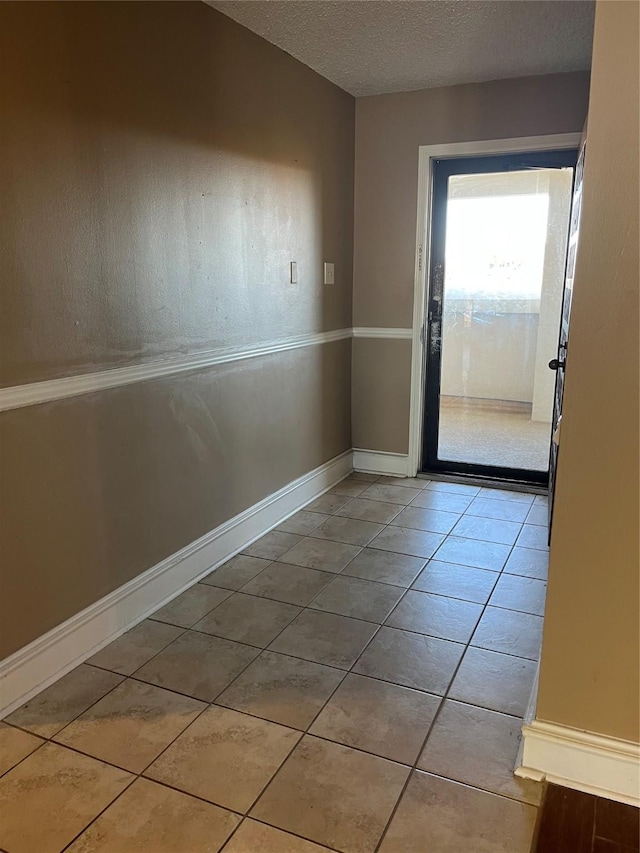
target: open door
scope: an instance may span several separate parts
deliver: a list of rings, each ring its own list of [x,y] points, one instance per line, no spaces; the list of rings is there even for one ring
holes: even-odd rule
[[[567,250],[567,258],[557,357],[549,362],[549,368],[556,371],[552,427],[552,438],[549,465],[549,537],[551,532],[557,466],[559,449],[565,369],[568,353],[569,327],[574,281],[574,275],[581,213],[586,134],[585,130],[582,138],[576,167]]]
[[[432,221],[427,334],[427,351],[422,471],[486,478],[502,482],[548,485],[555,379],[547,366],[557,352],[567,259],[567,247],[577,149],[434,160],[433,167]]]

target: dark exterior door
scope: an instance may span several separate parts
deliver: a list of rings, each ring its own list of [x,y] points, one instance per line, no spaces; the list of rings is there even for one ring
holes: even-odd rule
[[[567,259],[557,358],[550,362],[549,367],[556,371],[552,432],[553,438],[551,444],[549,464],[549,535],[551,530],[559,449],[559,435],[561,420],[564,388],[565,368],[568,354],[569,328],[574,282],[574,276],[582,202],[583,177],[585,156],[585,136],[583,135],[576,168],[567,251]]]
[[[540,174],[542,170],[566,170],[569,181],[566,192],[571,194],[571,182],[578,154],[576,149],[438,160],[434,161],[433,182],[431,245],[427,330],[427,355],[422,464],[422,471],[490,478],[506,481],[547,485],[549,474],[548,469],[550,428],[548,419],[537,465],[521,466],[490,462],[478,463],[477,459],[465,459],[446,454],[443,448],[441,422],[448,405],[447,417],[457,417],[451,412],[457,398],[451,397],[442,385],[443,345],[444,330],[443,313],[448,297],[447,271],[445,263],[447,232],[448,202],[458,177],[463,176],[482,181],[483,176],[498,176],[507,173]],[[476,311],[475,318],[479,327],[485,321]],[[561,268],[557,281],[559,286],[563,273]]]

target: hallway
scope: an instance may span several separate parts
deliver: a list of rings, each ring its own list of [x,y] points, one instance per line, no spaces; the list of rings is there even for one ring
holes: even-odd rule
[[[9,716],[0,726],[0,796],[4,806],[0,848],[11,853],[127,853],[136,849],[164,853],[320,853],[333,850],[343,853],[529,853],[542,786],[513,777],[522,720],[531,692],[540,648],[547,570],[547,503],[543,496],[424,480],[406,480],[355,473]]]

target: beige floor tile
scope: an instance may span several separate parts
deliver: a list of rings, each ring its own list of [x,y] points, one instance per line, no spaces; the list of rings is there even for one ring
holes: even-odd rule
[[[331,489],[330,494],[338,495],[348,497],[354,497],[360,495],[368,486],[367,481],[346,479]]]
[[[245,812],[253,803],[300,738],[300,732],[219,706],[211,706],[174,742],[146,772],[146,776],[238,812]]]
[[[183,632],[181,628],[147,619],[128,631],[89,659],[86,663],[125,675],[130,675],[141,666],[176,639]]]
[[[486,487],[482,487],[479,492],[480,497],[493,500],[503,500],[520,502],[529,506],[533,504],[535,495],[529,493],[514,491],[510,489],[505,489]]]
[[[43,740],[35,736],[0,721],[0,775],[2,775],[13,767],[38,748],[43,745]]]
[[[306,536],[311,533],[330,517],[331,515],[304,510],[301,510],[279,525],[276,529],[278,531],[296,534]]]
[[[319,611],[305,610],[290,624],[270,646],[270,650],[343,669],[349,669],[377,630],[377,626],[371,623]]]
[[[388,526],[369,544],[372,548],[400,553],[416,557],[429,558],[433,555],[444,540],[444,535],[414,529],[392,526]]]
[[[424,489],[411,503],[411,507],[420,507],[461,514],[465,512],[473,500],[473,496],[469,496],[461,494],[443,492]]]
[[[308,511],[330,514],[332,514],[351,500],[351,496],[336,494],[328,492],[308,504],[305,508]]]
[[[281,562],[329,572],[338,573],[359,553],[360,547],[348,544],[308,537],[303,540],[286,553]]]
[[[529,853],[531,846],[537,810],[534,806],[527,805],[424,773],[414,772],[380,848],[380,853],[480,853]]]
[[[534,505],[539,506],[543,506],[548,509],[548,495],[535,495],[534,500]]]
[[[190,628],[223,601],[231,595],[231,591],[221,589],[203,584],[197,583],[152,615],[153,620],[167,623],[185,628]]]
[[[73,670],[6,717],[7,722],[28,730],[45,738],[50,738],[122,681],[121,676],[83,664]]]
[[[511,574],[529,577],[537,579],[546,580],[548,571],[549,553],[544,551],[527,548],[515,547],[512,551],[504,568],[505,574]]]
[[[488,791],[506,796],[539,806],[542,790],[542,784],[518,778],[513,774],[521,737],[522,719],[447,700],[440,712],[418,763],[420,769]]]
[[[397,504],[392,504],[374,500],[370,500],[358,498],[354,498],[345,505],[336,511],[336,515],[373,522],[384,524],[388,523],[402,510],[402,506]]]
[[[381,477],[377,474],[373,474],[364,472],[353,471],[347,479],[348,481],[357,480],[364,482],[368,482],[370,483],[375,482]]]
[[[302,539],[300,535],[282,532],[274,530],[268,533],[249,546],[243,549],[243,554],[256,557],[273,560],[277,559]]]
[[[311,727],[310,733],[396,761],[412,765],[417,757],[440,702],[439,697],[385,682],[349,673]]]
[[[243,593],[301,606],[305,606],[335,577],[335,573],[321,571],[279,562],[275,562],[242,589]]]
[[[538,661],[542,639],[543,618],[526,613],[488,606],[484,612],[471,641],[474,646]]]
[[[314,531],[314,537],[352,545],[365,546],[383,529],[383,525],[369,521],[334,515]]]
[[[426,487],[429,490],[449,494],[457,494],[471,497],[476,495],[482,490],[478,487],[465,484],[431,480]]]
[[[503,568],[512,548],[507,545],[487,542],[466,538],[458,537],[450,535],[434,555],[436,560],[495,571],[499,571]]]
[[[476,497],[472,502],[466,512],[469,515],[521,523],[525,520],[529,511],[529,505],[518,501],[502,500],[494,500],[484,497]]]
[[[423,508],[411,505],[403,509],[390,524],[397,526],[416,529],[430,532],[448,534],[461,517],[459,514],[428,508]]]
[[[240,821],[240,817],[220,808],[146,779],[138,778],[68,849],[67,853],[132,853],[136,851],[152,853],[218,853]]]
[[[524,547],[548,552],[549,548],[548,541],[548,532],[546,527],[529,524],[524,524],[516,543],[518,547]]]
[[[238,592],[218,607],[195,626],[195,630],[254,646],[264,649],[300,611],[299,607]]]
[[[225,848],[224,853],[331,853],[328,848],[324,847],[277,829],[250,819],[245,819]]]
[[[16,853],[58,853],[100,813],[134,778],[131,774],[55,744],[47,743],[15,767],[0,779],[0,849]]]
[[[469,647],[449,691],[449,698],[519,717],[524,715],[530,696],[536,669],[536,665],[533,661],[482,649]]]
[[[270,560],[239,554],[206,576],[201,583],[233,590],[239,589],[258,574],[270,564]]]
[[[463,645],[422,635],[383,626],[352,669],[355,672],[441,696],[445,693],[464,650]]]
[[[384,623],[392,627],[425,634],[435,637],[465,643],[469,641],[482,612],[482,606],[475,603],[414,590],[409,590]]]
[[[476,539],[485,542],[492,542],[510,546],[514,544],[523,526],[519,523],[470,515],[464,515],[453,528],[452,535],[472,539]]]
[[[444,596],[485,604],[489,598],[500,575],[491,571],[431,560],[413,583],[412,588]]]
[[[160,753],[163,749],[189,725],[206,706],[203,702],[144,683],[127,679],[59,733],[55,738],[57,742],[135,773],[141,773]]]
[[[385,485],[376,483],[369,486],[361,495],[364,499],[375,500],[405,506],[409,504],[412,500],[420,495],[422,490],[408,487],[393,485]]]
[[[259,653],[259,649],[224,639],[193,631],[188,631],[134,674],[136,678],[210,703]]]
[[[508,574],[502,574],[497,583],[490,600],[491,605],[498,607],[515,610],[540,616],[544,614],[546,590],[546,583],[540,580]]]
[[[526,517],[526,524],[541,526],[548,529],[548,506],[544,505],[544,506],[534,503]]]
[[[216,703],[297,729],[305,730],[313,720],[344,676],[343,672],[334,668],[288,656],[265,651],[217,698]]]
[[[329,585],[322,590],[310,604],[311,608],[373,622],[381,624],[404,593],[402,588],[348,576],[341,574],[334,578]]]
[[[321,844],[351,853],[373,853],[407,777],[408,768],[383,759],[309,736],[305,736],[252,810],[252,816]]]
[[[426,564],[426,559],[369,548],[365,548],[347,565],[341,574],[399,586],[408,588]]]
[[[378,478],[377,482],[383,485],[390,485],[407,487],[417,489],[425,489],[430,481],[431,480],[414,477],[403,477],[387,476],[383,475]]]

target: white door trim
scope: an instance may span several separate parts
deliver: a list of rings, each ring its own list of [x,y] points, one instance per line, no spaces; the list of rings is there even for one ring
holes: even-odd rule
[[[426,363],[424,341],[426,337],[427,272],[430,264],[430,217],[432,186],[432,160],[466,156],[513,153],[520,151],[539,151],[578,148],[581,140],[581,132],[572,133],[443,144],[419,147],[416,245],[414,275],[414,290],[410,411],[408,476],[415,476],[420,465],[421,454],[425,375]]]

